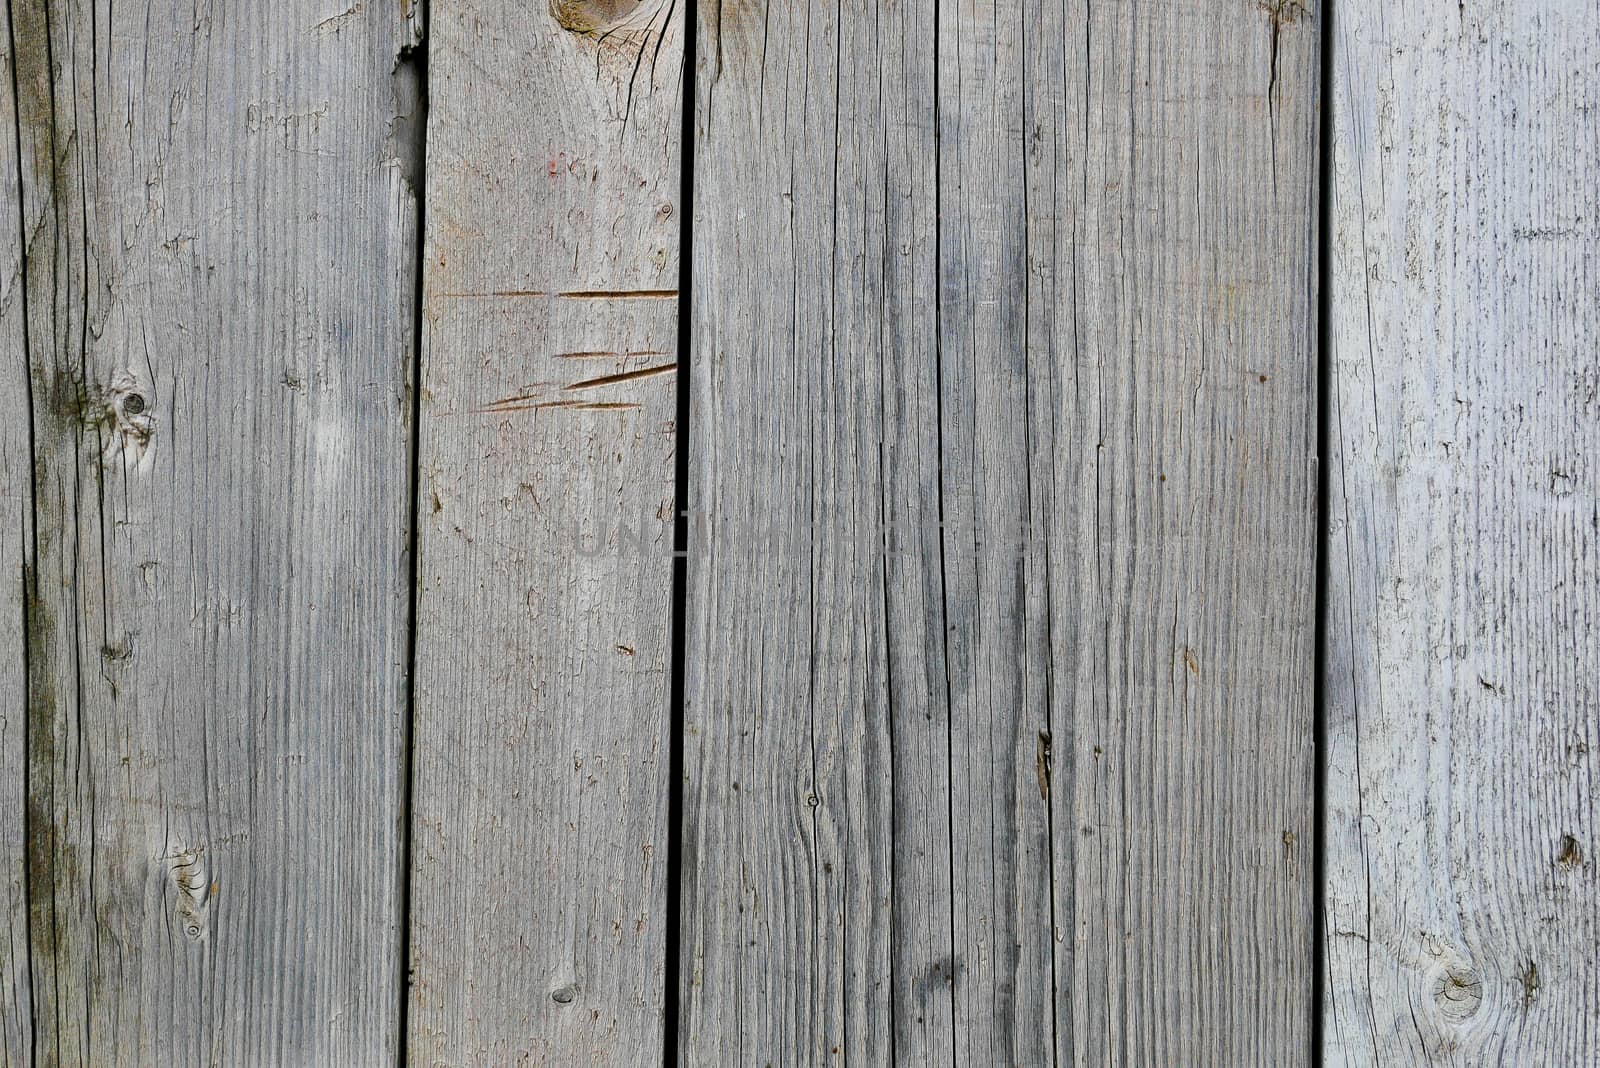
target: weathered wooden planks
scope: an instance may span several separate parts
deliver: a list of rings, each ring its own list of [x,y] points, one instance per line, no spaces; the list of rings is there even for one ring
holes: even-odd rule
[[[430,15],[430,100],[421,454],[410,1057],[415,1064],[642,1064],[659,1062],[663,1029],[669,691],[682,10],[674,0],[510,4],[497,0],[435,0]]]
[[[0,422],[0,1067],[32,1065],[32,1020],[26,876],[26,695],[24,565],[31,552],[31,461],[27,419],[18,416]],[[0,266],[0,395],[16,400],[27,396],[28,369],[24,354],[21,191],[17,138],[0,134]],[[9,8],[0,38],[0,114],[11,132],[16,129]]]
[[[843,1058],[941,1063],[1304,1063],[1310,1054],[1313,583],[1317,17],[1302,5],[812,4],[784,2],[702,7],[698,64],[691,507],[686,682],[684,1053],[688,1063],[830,1063]]]
[[[1325,1053],[1327,1064],[1589,1064],[1600,1045],[1600,897],[1593,860],[1597,846],[1595,763],[1600,737],[1600,359],[1600,270],[1596,261],[1600,15],[1591,3],[1466,3],[1433,10],[1353,0],[1338,4],[1333,72],[1335,101],[1329,614]]]
[[[396,1055],[400,1004],[399,911],[407,590],[408,432],[414,218],[395,58],[413,32],[400,4],[124,5],[17,0],[8,6],[16,105],[7,151],[5,251],[0,255],[8,389],[17,417],[4,433],[6,582],[25,558],[27,702],[6,700],[0,842],[13,843],[17,737],[26,736],[27,940],[15,915],[10,857],[0,886],[9,915],[0,1032],[15,1058],[32,1030],[34,1064],[386,1064]],[[12,686],[16,647],[6,640],[0,679]]]

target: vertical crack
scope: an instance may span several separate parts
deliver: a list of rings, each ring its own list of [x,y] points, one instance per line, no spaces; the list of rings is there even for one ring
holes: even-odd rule
[[[36,1061],[39,1044],[39,1013],[32,917],[35,905],[31,863],[33,856],[34,809],[31,758],[35,669],[32,658],[32,626],[36,617],[37,587],[34,563],[37,559],[37,475],[34,421],[35,402],[33,385],[28,274],[28,246],[24,188],[24,174],[17,45],[12,7],[7,3],[7,33],[10,52],[13,134],[17,171],[17,204],[18,275],[13,284],[17,286],[22,324],[23,377],[28,415],[29,499],[26,508],[26,519],[20,542],[25,554],[19,579],[21,588],[23,685],[26,698],[21,730],[21,777],[24,872],[22,891],[24,948],[23,962],[27,975],[28,1023],[28,1053]]]
[[[941,41],[943,25],[943,1],[936,0],[934,8],[933,58],[934,138],[935,287],[934,292],[935,414],[940,586],[940,644],[944,665],[944,696],[946,731],[946,797],[950,959],[954,962],[956,948],[954,814],[954,715],[949,657],[949,608],[946,517],[945,510],[946,483],[944,458],[943,275],[943,187],[942,122],[943,118]],[[959,1037],[960,1031],[953,981],[948,986],[951,1001],[952,1057],[961,1062]]]
[[[681,1035],[682,948],[681,939],[684,845],[685,688],[687,597],[687,555],[689,550],[690,486],[689,450],[691,413],[693,242],[698,3],[688,0],[683,15],[684,43],[682,65],[679,219],[679,259],[674,476],[674,519],[671,606],[668,765],[668,842],[666,866],[666,916],[662,1063],[669,1068],[678,1066]]]
[[[1321,0],[1319,27],[1319,78],[1316,254],[1316,552],[1314,605],[1313,702],[1313,897],[1309,1064],[1323,1064],[1324,1022],[1323,1004],[1326,992],[1328,960],[1326,949],[1328,717],[1325,677],[1328,664],[1328,587],[1330,560],[1330,465],[1328,461],[1333,360],[1331,311],[1332,255],[1332,193],[1334,113],[1333,76],[1333,0]]]
[[[412,288],[412,361],[410,371],[410,517],[408,553],[409,609],[406,662],[406,710],[403,742],[402,804],[400,808],[399,935],[399,1024],[397,1064],[408,1064],[410,1027],[409,1014],[413,968],[411,926],[415,852],[414,841],[416,682],[420,588],[419,534],[422,513],[420,468],[424,358],[426,231],[426,143],[429,97],[428,66],[430,4],[422,0],[419,5],[420,24],[415,42],[401,48],[394,71],[397,111],[392,137],[403,180],[411,191],[414,203],[414,250]]]
[[[54,800],[54,714],[53,657],[47,657],[54,627],[46,606],[41,603],[38,574],[40,553],[39,501],[40,461],[38,404],[42,399],[58,417],[63,404],[60,382],[47,383],[44,398],[36,396],[33,286],[37,280],[30,269],[31,242],[26,208],[28,187],[47,173],[52,209],[56,186],[54,132],[55,100],[48,12],[27,7],[28,24],[19,47],[16,3],[7,4],[7,29],[10,50],[14,148],[17,154],[18,276],[28,428],[29,497],[23,543],[22,595],[25,705],[22,732],[22,767],[24,866],[23,894],[31,1056],[37,1063],[43,1043],[42,977],[44,960],[50,961],[53,980],[60,986],[55,967],[57,924],[54,895],[56,842],[53,804],[47,811],[37,799],[45,784],[34,776],[39,764],[49,773],[50,795]],[[26,152],[22,132],[26,122],[46,145],[44,154],[31,141]],[[60,1020],[48,1032],[59,1060]],[[60,1013],[60,993],[57,987],[49,1005],[53,1016]],[[19,68],[30,64],[26,83]],[[44,230],[45,213],[41,211],[38,231]],[[50,282],[54,283],[53,245]]]

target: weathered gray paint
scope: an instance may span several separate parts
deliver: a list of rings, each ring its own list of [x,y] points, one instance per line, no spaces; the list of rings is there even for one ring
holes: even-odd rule
[[[392,1061],[398,1042],[400,827],[407,610],[408,418],[415,210],[395,136],[397,54],[413,32],[400,3],[342,9],[329,3],[123,5],[12,0],[8,17],[17,97],[4,155],[7,195],[0,267],[8,397],[15,403],[0,445],[7,479],[0,548],[8,590],[3,624],[0,843],[14,843],[18,738],[27,733],[27,919],[18,917],[10,858],[0,883],[7,914],[0,1035],[18,1058],[32,1029],[34,1064],[380,1064]],[[18,577],[26,590],[28,696],[14,695]]]
[[[1310,1052],[1316,218],[1317,14],[1301,5],[816,4],[725,2],[700,8],[690,502],[696,513],[688,587],[683,1041],[687,1063],[1093,1063],[1305,1063]]]
[[[1439,8],[1344,0],[1335,14],[1331,449],[1327,690],[1329,712],[1325,1039],[1327,1064],[1542,1065],[1591,1064],[1600,1045],[1600,890],[1593,859],[1600,842],[1594,767],[1600,747],[1600,337],[1599,191],[1600,13],[1590,2],[1466,3]]]
[[[430,84],[423,366],[410,1054],[414,1064],[640,1065],[659,1062],[664,1023],[671,573],[683,9],[675,0],[507,4],[496,0],[434,0],[430,14]]]

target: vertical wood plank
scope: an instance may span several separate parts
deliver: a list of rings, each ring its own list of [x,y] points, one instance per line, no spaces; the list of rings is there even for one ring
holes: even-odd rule
[[[7,123],[0,137],[0,252],[0,396],[12,398],[15,417],[0,421],[0,1067],[32,1066],[32,993],[30,980],[26,869],[26,755],[27,693],[26,688],[24,570],[31,542],[31,465],[27,419],[20,416],[21,398],[27,398],[28,369],[24,344],[23,257],[21,197],[16,108],[13,93],[14,58],[8,6],[0,39],[0,115]]]
[[[1600,272],[1596,259],[1600,14],[1592,4],[1472,2],[1431,10],[1346,0],[1335,16],[1330,549],[1327,691],[1329,716],[1325,1051],[1329,1065],[1588,1064],[1600,1046],[1600,891],[1593,860],[1598,840],[1594,756],[1600,747],[1600,365]]]
[[[415,216],[396,56],[413,35],[402,5],[348,5],[310,0],[264,5],[60,3],[14,0],[9,6],[23,250],[20,279],[6,271],[7,308],[20,308],[28,384],[17,394],[32,444],[31,471],[6,484],[28,502],[27,660],[27,887],[35,1065],[393,1062],[399,1030],[399,818],[404,743],[411,319]]]
[[[1303,5],[1000,2],[852,6],[778,1],[703,7],[700,22],[691,491],[686,694],[684,1050],[689,1063],[1168,1063],[1304,1064],[1310,1052],[1312,725],[1317,14]]]
[[[699,5],[694,311],[685,719],[683,1054],[685,1064],[950,1063],[953,1026],[950,947],[948,725],[939,600],[935,250],[934,4],[722,3]]]
[[[989,966],[967,1010],[972,1061],[1039,1062],[1053,1041],[1059,1063],[1304,1063],[1309,1053],[1314,456],[1317,14],[1301,4],[944,4],[941,9],[941,332],[946,583],[953,678],[967,680],[966,707],[952,706],[957,824],[957,951]],[[1053,980],[1054,1012],[1038,1005]]]
[[[496,0],[435,0],[430,11],[430,99],[421,453],[410,1051],[414,1063],[640,1065],[659,1061],[663,1028],[668,776],[670,633],[683,8],[676,0],[565,0],[527,5]]]

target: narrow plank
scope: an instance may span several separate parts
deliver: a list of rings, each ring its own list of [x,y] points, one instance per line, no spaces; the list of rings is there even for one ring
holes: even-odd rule
[[[724,3],[699,5],[691,462],[686,654],[682,1063],[691,1064],[952,1063],[948,709],[939,614],[935,274],[936,150],[933,4]]]
[[[1333,74],[1335,98],[1329,614],[1325,1058],[1330,1065],[1589,1064],[1600,1045],[1600,887],[1592,860],[1600,838],[1594,755],[1600,748],[1600,510],[1600,363],[1600,272],[1596,262],[1600,12],[1586,3],[1465,3],[1431,11],[1351,0],[1338,6]]]
[[[15,417],[0,423],[0,1067],[32,1066],[32,995],[29,965],[26,866],[26,695],[24,567],[31,541],[31,465],[27,420]],[[0,394],[13,398],[27,397],[28,366],[24,354],[23,249],[21,196],[10,23],[9,8],[0,40],[0,115],[10,122],[0,138],[0,215],[0,352],[7,354],[0,366]]]
[[[430,13],[430,99],[421,453],[410,1054],[413,1064],[571,1064],[628,1066],[660,1062],[663,1031],[671,608],[683,5],[671,0],[593,0],[531,5],[495,0],[436,0]]]
[[[387,1064],[398,1054],[400,849],[407,631],[409,400],[414,221],[395,57],[413,35],[401,5],[348,5],[311,0],[259,5],[12,2],[10,13],[23,256],[20,280],[7,271],[6,329],[20,310],[25,371],[32,472],[8,462],[7,508],[31,508],[25,584],[28,670],[25,730],[28,934],[35,1064]]]
[[[684,1051],[688,1063],[1170,1063],[1303,1064],[1310,1052],[1313,512],[1317,17],[1298,7],[1014,3],[722,4],[700,17],[691,497],[686,692]]]

